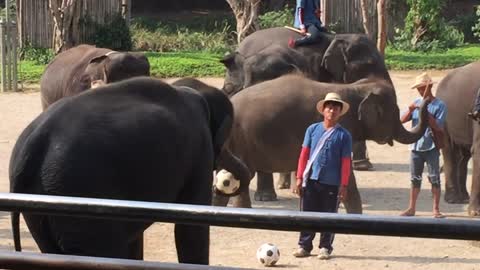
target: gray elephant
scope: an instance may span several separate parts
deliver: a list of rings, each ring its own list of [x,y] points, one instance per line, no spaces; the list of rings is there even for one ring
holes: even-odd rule
[[[99,85],[118,81],[136,76],[150,76],[150,65],[143,53],[136,53],[118,52],[103,48],[99,48],[89,45],[79,45],[63,52],[56,56],[46,68],[41,78],[40,84],[41,100],[43,110],[61,98],[78,94],[88,89],[97,87]]]
[[[465,203],[469,202],[468,213],[472,216],[480,216],[480,125],[470,119],[467,115],[473,108],[477,91],[480,87],[480,79],[477,77],[480,72],[480,61],[452,70],[441,81],[438,86],[436,96],[445,102],[448,112],[445,124],[445,145],[442,151],[444,162],[443,168],[445,176],[445,193],[444,198],[447,203]],[[471,191],[469,196],[466,185],[467,173],[467,165],[471,157],[473,157],[473,170]]]
[[[328,92],[337,92],[350,106],[349,112],[341,118],[341,125],[350,131],[353,140],[372,140],[381,144],[392,144],[394,140],[403,144],[408,144],[417,141],[423,134],[426,128],[426,106],[422,105],[421,123],[411,131],[407,131],[400,122],[398,109],[390,82],[382,79],[364,79],[351,84],[335,84],[316,82],[298,75],[287,75],[248,87],[231,98],[235,113],[234,124],[231,137],[227,140],[226,147],[236,156],[245,162],[250,171],[254,171],[266,173],[291,171],[296,170],[298,158],[306,128],[314,122],[319,121],[323,118],[316,110],[316,103],[325,97]],[[344,205],[349,213],[362,213],[361,198],[356,186],[355,178],[352,173],[348,190],[347,200]],[[243,192],[234,200],[234,205],[240,207],[251,207],[250,198],[248,192]],[[214,201],[219,205],[225,205],[229,199],[215,196]]]
[[[41,114],[22,132],[13,150],[9,169],[10,183],[10,192],[144,201],[210,205],[212,197],[212,173],[215,165],[238,169],[230,171],[241,181],[240,190],[246,190],[251,177],[246,166],[223,147],[224,141],[230,134],[233,116],[233,108],[228,98],[220,91],[205,93],[188,87],[172,86],[155,79],[139,77],[103,86],[97,91],[87,91],[75,96],[63,98]],[[149,222],[128,222],[81,218],[50,216],[40,214],[22,213],[32,235],[42,252],[91,256],[137,259],[143,259],[143,232],[153,223]],[[175,239],[179,263],[209,264],[209,226],[175,224]],[[19,213],[12,213],[12,224],[16,250],[21,250],[19,231]]]
[[[275,78],[288,73],[300,71],[307,77],[313,80],[325,82],[352,83],[360,79],[371,77],[379,78],[392,83],[383,58],[378,51],[374,43],[363,34],[344,34],[336,35],[326,34],[320,43],[307,46],[302,46],[292,49],[287,46],[287,42],[290,37],[299,38],[299,34],[285,28],[272,28],[255,32],[242,41],[235,52],[226,56],[222,60],[227,69],[223,90],[231,97],[243,89],[257,83]],[[353,168],[357,170],[368,170],[372,167],[367,155],[365,141],[356,141],[353,146],[354,150],[353,157]],[[272,200],[276,198],[272,183],[265,183],[272,176],[259,173],[258,186],[255,196],[255,200]],[[290,181],[289,176],[282,174],[280,187],[288,187]],[[395,98],[394,88],[391,89]]]

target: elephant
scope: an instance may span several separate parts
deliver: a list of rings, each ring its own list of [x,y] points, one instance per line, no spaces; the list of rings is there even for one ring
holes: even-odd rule
[[[457,68],[449,72],[439,83],[437,89],[436,96],[445,102],[448,112],[446,118],[444,129],[445,133],[444,140],[446,145],[442,149],[442,154],[444,162],[443,169],[445,176],[445,193],[444,198],[447,203],[469,203],[468,210],[468,214],[472,216],[480,216],[480,125],[476,122],[470,119],[467,115],[473,108],[477,91],[480,87],[480,80],[476,77],[480,71],[480,60],[462,67]],[[469,196],[466,185],[467,173],[467,165],[471,157],[473,157],[473,170],[471,191]]]
[[[118,81],[136,76],[150,76],[150,67],[149,62],[143,53],[116,52],[105,48],[99,48],[89,45],[83,44],[67,50],[57,55],[49,64],[46,68],[40,80],[40,86],[41,102],[43,110],[61,98],[78,94],[88,89],[104,84]]]
[[[352,83],[360,79],[371,77],[380,78],[393,84],[383,59],[375,45],[365,34],[342,34],[334,35],[325,33],[321,42],[313,45],[299,47],[292,49],[287,46],[287,42],[290,37],[297,38],[301,35],[284,27],[278,27],[257,31],[245,38],[238,46],[235,52],[225,56],[221,61],[227,69],[223,91],[231,97],[243,89],[257,83],[276,78],[282,75],[294,72],[301,72],[308,78],[322,82]],[[365,141],[358,140],[353,146],[353,169],[358,170],[368,170],[373,167],[368,158]],[[262,188],[274,185],[270,183],[259,183],[272,180],[272,176],[259,173],[257,191],[255,195],[255,200],[268,201],[277,199],[274,188],[265,190]],[[290,181],[290,175],[281,174],[280,188],[288,188]],[[391,88],[396,104],[395,88]]]
[[[380,144],[393,144],[393,140],[403,144],[408,144],[417,141],[425,132],[427,125],[426,119],[427,115],[426,107],[428,100],[421,105],[421,115],[420,124],[410,131],[406,130],[399,120],[399,110],[394,95],[393,87],[389,81],[375,78],[363,79],[351,84],[337,84],[317,82],[296,74],[288,74],[272,80],[253,85],[243,90],[231,98],[235,113],[235,117],[231,136],[227,141],[225,147],[244,162],[251,172],[255,171],[265,173],[295,171],[306,128],[313,123],[323,119],[316,109],[316,103],[321,100],[330,92],[337,92],[343,99],[350,104],[349,112],[340,119],[340,124],[351,133],[353,141],[366,140],[372,140]],[[362,213],[361,198],[352,172],[349,185],[347,200],[344,204],[348,213]],[[241,207],[251,207],[249,192],[242,192],[234,201],[234,206]],[[214,197],[214,201],[219,205],[224,205],[228,204],[228,198]]]
[[[169,85],[159,80],[146,77],[138,77],[102,86],[96,91],[86,91],[78,95],[64,98],[53,104],[24,129],[14,147],[9,168],[10,192],[142,201],[210,205],[212,200],[212,172],[216,166],[233,168],[234,177],[240,180],[241,190],[247,189],[251,176],[246,166],[223,146],[232,129],[233,107],[227,96],[219,91],[207,93],[187,87]],[[134,259],[143,259],[143,232],[153,223],[103,220],[90,218],[50,216],[42,214],[22,213],[27,225],[42,253],[50,253]],[[209,264],[209,227],[204,225],[175,224],[175,239],[179,263]],[[15,211],[12,215],[12,225],[16,250],[20,252],[19,213]]]

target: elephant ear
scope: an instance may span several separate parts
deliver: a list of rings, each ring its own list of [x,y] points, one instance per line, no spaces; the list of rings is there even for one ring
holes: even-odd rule
[[[358,119],[368,127],[373,127],[379,123],[383,117],[384,111],[381,105],[381,100],[380,96],[372,93],[369,93],[362,101],[359,106],[358,111]]]
[[[345,40],[335,38],[328,47],[322,59],[322,65],[332,76],[335,82],[345,82],[346,76],[346,67],[348,60],[345,52],[347,44]]]
[[[225,67],[230,68],[235,64],[235,59],[238,53],[236,52],[232,53],[228,53],[219,61],[225,65]]]
[[[110,61],[109,55],[113,52],[109,52],[109,53],[99,56],[95,57],[90,60],[86,69],[85,75],[87,76],[91,76],[89,69],[95,69],[96,66],[101,65],[101,78],[93,78],[94,82],[96,80],[101,80],[105,83],[108,83],[109,80],[107,70],[107,66]]]

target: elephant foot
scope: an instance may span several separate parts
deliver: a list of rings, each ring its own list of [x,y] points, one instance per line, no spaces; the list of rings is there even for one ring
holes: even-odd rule
[[[289,189],[290,187],[290,182],[281,182],[283,183],[278,183],[277,188],[280,189]]]
[[[234,197],[232,204],[233,207],[240,208],[252,208],[250,198],[246,199],[245,199],[240,196],[236,196],[238,197]]]
[[[469,198],[468,194],[466,195],[458,195],[452,192],[446,192],[444,196],[445,203],[446,202],[450,204],[466,204],[469,202]]]
[[[474,217],[480,217],[480,205],[473,205],[475,206],[470,205],[468,208],[468,212],[469,216]]]
[[[270,192],[266,191],[260,192],[256,191],[258,192],[255,192],[254,197],[255,201],[275,201],[277,200],[277,196],[275,192]]]
[[[215,206],[221,206],[226,207],[229,201],[230,197],[229,197],[222,195],[218,195],[214,193],[214,195],[212,197],[212,205]]]
[[[363,171],[367,171],[373,169],[373,165],[370,163],[369,159],[364,159],[360,160],[353,160],[353,168],[354,170]]]

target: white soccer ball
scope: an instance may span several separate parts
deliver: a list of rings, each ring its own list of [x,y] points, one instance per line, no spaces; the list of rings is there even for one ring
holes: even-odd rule
[[[221,169],[216,175],[216,188],[225,194],[231,194],[237,191],[240,186],[240,181],[234,178],[233,174],[227,171],[228,170]]]
[[[259,262],[265,266],[274,266],[278,261],[280,257],[280,252],[278,248],[274,245],[270,243],[265,243],[258,248],[256,255]]]

